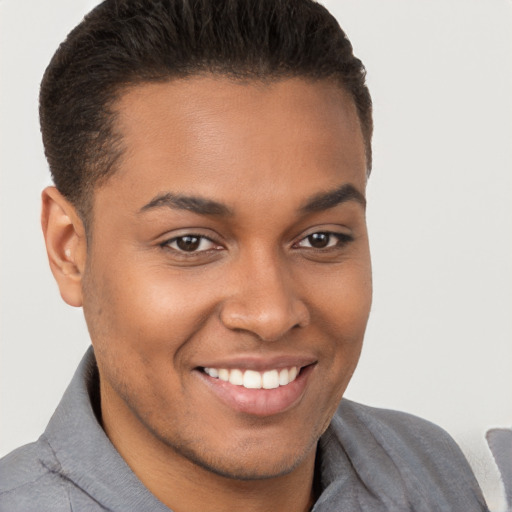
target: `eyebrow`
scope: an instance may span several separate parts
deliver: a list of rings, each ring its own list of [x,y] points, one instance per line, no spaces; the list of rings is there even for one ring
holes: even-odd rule
[[[345,184],[334,190],[317,194],[307,201],[300,209],[304,213],[309,213],[323,211],[337,206],[348,201],[356,201],[364,208],[366,208],[366,200],[363,194],[352,184]]]
[[[224,204],[216,201],[198,196],[189,196],[170,193],[165,193],[158,195],[140,209],[139,214],[154,209],[165,207],[173,209],[186,210],[200,215],[211,216],[228,216],[233,215],[233,211]],[[352,184],[345,184],[332,191],[319,193],[310,198],[299,210],[303,213],[311,213],[326,210],[348,201],[356,201],[366,208],[366,200],[362,193],[357,190]]]
[[[140,209],[140,213],[157,208],[166,207],[174,209],[191,211],[200,215],[227,216],[233,213],[226,205],[213,200],[204,198],[197,196],[188,196],[168,193],[158,195]]]

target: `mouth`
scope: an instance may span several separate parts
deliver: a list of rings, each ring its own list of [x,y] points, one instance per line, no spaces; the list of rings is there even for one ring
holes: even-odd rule
[[[226,405],[235,412],[258,416],[268,416],[278,414],[288,410],[300,403],[306,391],[309,377],[317,363],[312,363],[301,366],[289,366],[282,368],[271,368],[261,371],[246,368],[198,367],[198,374],[211,391]]]
[[[301,367],[293,366],[289,368],[277,369],[273,369],[262,372],[252,370],[217,368],[204,368],[201,370],[209,376],[231,384],[237,386],[241,386],[247,389],[275,389],[281,386],[286,386],[296,379],[301,370]]]

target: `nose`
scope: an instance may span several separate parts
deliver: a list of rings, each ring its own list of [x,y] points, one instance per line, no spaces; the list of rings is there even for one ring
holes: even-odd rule
[[[255,257],[251,261],[240,262],[238,271],[232,275],[234,283],[222,305],[220,316],[223,325],[232,330],[243,330],[253,334],[263,341],[275,341],[281,338],[289,331],[297,327],[306,327],[310,321],[310,315],[307,305],[296,293],[296,285],[285,264],[279,264],[276,258]]]

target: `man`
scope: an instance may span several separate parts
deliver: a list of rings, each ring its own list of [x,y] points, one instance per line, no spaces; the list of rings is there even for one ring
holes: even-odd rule
[[[371,303],[371,273],[365,217],[365,188],[371,165],[371,100],[364,82],[364,69],[337,23],[321,5],[308,1],[105,1],[71,33],[53,58],[41,85],[41,124],[45,148],[55,185],[44,190],[42,222],[50,264],[62,296],[69,305],[82,306],[93,343],[41,440],[16,451],[2,460],[0,510],[224,510],[235,507],[253,511],[410,510],[487,510],[480,491],[463,455],[447,434],[427,422],[399,413],[368,408],[341,399],[357,363]]]

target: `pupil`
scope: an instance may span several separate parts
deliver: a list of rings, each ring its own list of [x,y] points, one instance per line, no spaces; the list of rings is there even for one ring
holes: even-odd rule
[[[182,250],[187,251],[195,251],[199,246],[200,242],[200,238],[195,236],[186,236],[178,238],[177,242],[176,242],[178,247]]]
[[[326,233],[315,233],[309,236],[308,235],[308,240],[312,247],[317,248],[323,248],[327,246],[329,242],[330,235]]]

